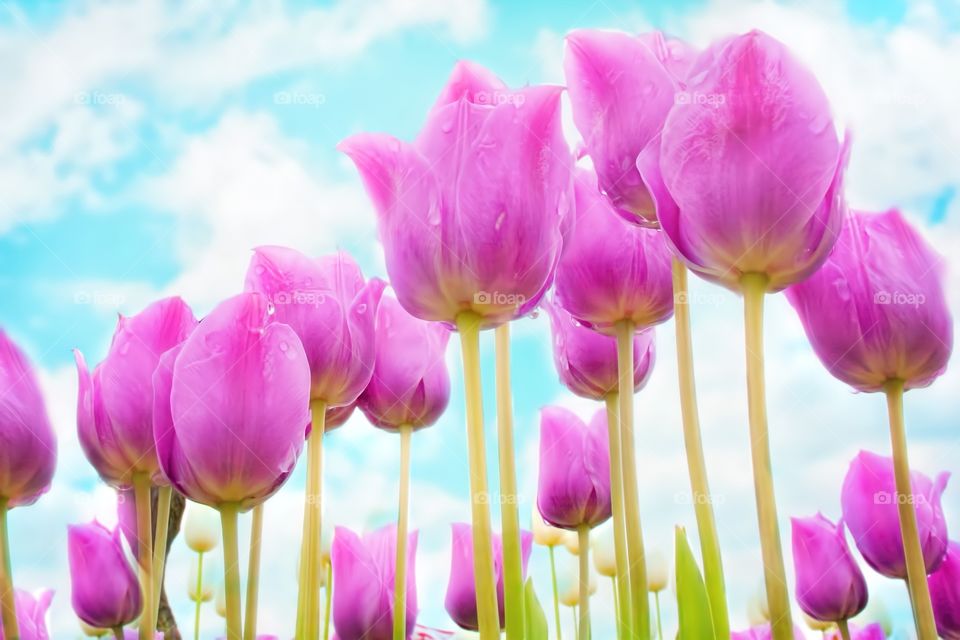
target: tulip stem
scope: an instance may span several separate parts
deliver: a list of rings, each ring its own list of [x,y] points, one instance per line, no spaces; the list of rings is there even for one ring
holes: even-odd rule
[[[639,507],[633,420],[634,376],[634,359],[633,348],[634,326],[631,321],[624,320],[616,323],[618,362],[619,417],[625,520],[628,556],[628,571],[632,609],[632,627],[636,637],[642,640],[649,638],[650,630],[649,603],[647,591],[646,563]]]
[[[619,597],[617,592],[618,586],[617,576],[615,574],[611,579],[611,584],[613,599],[614,609],[616,624],[617,638],[623,639],[623,631],[620,622],[620,608]]]
[[[224,548],[224,582],[226,601],[226,621],[227,633],[226,640],[241,640],[242,631],[241,598],[241,592],[239,565],[238,532],[238,503],[226,503],[219,506],[221,517]]]
[[[837,622],[837,624],[842,640],[851,640],[848,622],[844,619]]]
[[[614,390],[605,397],[610,455],[611,490],[615,557],[617,571],[614,580],[615,584],[617,608],[617,625],[620,638],[633,639],[631,619],[629,571],[624,508],[623,461],[621,457],[620,442],[619,411],[618,407],[619,399],[618,393]]]
[[[117,626],[112,629],[112,632],[116,640],[124,640],[124,632],[122,626]]]
[[[412,428],[408,425],[403,425],[399,427],[400,443],[400,469],[397,528],[394,595],[393,636],[394,640],[406,640],[406,589],[408,526],[409,511],[410,455]]]
[[[763,307],[768,281],[764,273],[747,273],[741,276],[740,283],[744,298],[745,337],[749,422],[750,428],[752,461],[760,538],[764,569],[766,591],[774,640],[793,640],[793,629],[773,483],[766,404],[763,341]]]
[[[901,534],[903,541],[907,572],[907,580],[917,633],[919,640],[934,640],[937,636],[936,628],[928,584],[926,567],[920,543],[911,483],[903,405],[904,385],[903,380],[889,380],[885,386],[887,400],[894,465],[897,501]]]
[[[203,600],[202,594],[203,584],[203,561],[204,551],[198,552],[198,563],[196,587],[195,598],[196,596],[195,605],[194,636],[194,640],[199,640],[200,636],[200,627],[201,607]]]
[[[682,420],[687,463],[704,567],[704,575],[716,637],[726,639],[730,634],[724,575],[719,541],[709,486],[700,428],[695,381],[689,301],[686,266],[675,256],[672,261],[677,358]]]
[[[582,525],[578,528],[579,562],[579,605],[580,611],[578,640],[589,640],[591,636],[590,619],[590,569],[589,560],[590,546],[589,542],[590,528],[586,525]]]
[[[325,614],[323,636],[323,640],[328,640],[330,628],[333,580],[332,565],[331,561],[326,561],[325,564],[326,575],[325,586]]]
[[[149,474],[141,472],[135,472],[132,477],[137,521],[137,558],[140,571],[140,579],[143,596],[144,607],[153,607],[152,537],[151,479]],[[139,636],[140,640],[153,640],[154,632],[152,625],[152,617],[146,609],[141,615],[140,619]]]
[[[2,625],[4,637],[8,639],[19,640],[20,636],[15,606],[15,592],[13,583],[8,531],[8,498],[0,498],[0,608],[0,615],[2,615]]]
[[[509,322],[495,328],[496,382],[496,394],[499,454],[499,472],[501,495],[501,508],[506,640],[523,640],[525,625],[522,558],[520,536],[516,465],[515,461],[510,368],[510,339]]]
[[[467,420],[467,437],[471,492],[475,586],[477,602],[478,624],[481,640],[493,640],[500,635],[499,617],[492,556],[492,539],[484,435],[479,343],[480,317],[472,312],[461,312],[455,320],[461,338]]]
[[[258,605],[258,592],[261,558],[262,537],[264,516],[264,503],[260,503],[253,508],[252,515],[250,545],[248,561],[248,573],[246,591],[244,633],[244,640],[254,640],[256,636]]]
[[[557,640],[562,640],[562,635],[560,615],[559,597],[555,557],[555,545],[548,546],[549,551],[553,594],[553,599],[555,619],[556,635]]]
[[[321,513],[322,505],[322,443],[325,425],[326,402],[314,399],[311,403],[312,430],[307,440],[307,480],[304,504],[304,521],[299,572],[299,581],[297,624],[297,639],[306,638],[314,640],[319,636],[320,625],[319,620],[320,565],[321,561],[320,540],[322,529]]]
[[[661,615],[660,600],[659,595],[659,591],[655,591],[654,596],[658,636],[658,640],[663,640],[662,622]]]
[[[153,602],[150,611],[151,621],[151,631],[156,629],[164,578],[169,522],[172,494],[172,487],[168,485],[157,487],[157,512],[156,529],[154,537],[153,558]]]

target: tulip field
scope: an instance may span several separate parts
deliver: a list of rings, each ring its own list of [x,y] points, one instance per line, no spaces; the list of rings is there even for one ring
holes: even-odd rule
[[[817,73],[778,33],[747,25],[724,36],[701,39],[587,20],[559,35],[553,62],[563,82],[506,83],[521,71],[456,55],[440,75],[424,74],[435,91],[411,107],[396,101],[419,124],[380,128],[328,124],[334,154],[376,230],[377,259],[359,258],[322,225],[310,230],[339,248],[316,256],[309,241],[274,243],[268,226],[294,211],[268,212],[275,194],[264,185],[263,242],[248,245],[245,271],[225,261],[234,289],[208,306],[170,288],[120,312],[102,349],[72,344],[71,397],[50,397],[33,335],[0,314],[0,640],[52,639],[51,624],[93,637],[339,640],[625,640],[960,639],[960,539],[948,505],[959,457],[944,450],[938,467],[916,464],[930,449],[915,403],[944,385],[954,341],[945,236],[929,232],[896,202],[860,201],[848,187],[859,144],[858,122],[841,122]],[[55,544],[70,591],[40,590],[27,530],[18,515],[39,508],[62,480],[62,459],[81,460],[95,490],[108,497],[110,518],[70,522]],[[883,417],[869,426],[878,437],[862,443],[850,425],[860,419],[822,395],[809,403],[800,384],[790,387],[816,418],[803,428],[835,436],[843,468],[821,464],[821,453],[783,447],[783,371],[800,370],[856,410]],[[423,490],[420,457],[427,434],[445,429],[442,455],[463,462],[430,477],[458,506],[463,519],[425,530],[416,514],[443,507],[442,494]],[[386,458],[358,444],[349,482],[343,480],[339,439],[347,432],[390,437],[388,477],[373,482]],[[806,492],[811,511],[784,510],[782,496],[803,468],[819,476]],[[734,463],[712,434],[724,405],[743,407],[741,420],[725,420],[743,463]],[[390,509],[360,528],[348,505],[373,492]],[[563,391],[528,420],[517,410],[546,380]],[[701,303],[706,294],[736,306],[734,329],[706,333],[720,306]],[[688,496],[679,521],[666,525],[652,495]],[[735,534],[718,514],[728,498],[743,507],[745,523]],[[541,352],[517,351],[532,317],[543,327]],[[670,404],[678,419],[664,423],[647,419],[649,406]],[[786,351],[770,318],[799,328]],[[423,537],[446,536],[441,569]],[[729,378],[721,399],[701,376]],[[669,454],[651,455],[652,440],[669,436]],[[677,486],[655,475],[667,466],[684,480]],[[735,363],[716,359],[718,341],[735,353]],[[70,405],[66,425],[52,405]],[[756,584],[753,596],[730,585]],[[958,425],[946,408],[937,418]]]

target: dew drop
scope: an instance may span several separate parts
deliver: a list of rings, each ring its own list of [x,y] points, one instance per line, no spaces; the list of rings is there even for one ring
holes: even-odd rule
[[[497,217],[495,221],[495,230],[499,231],[502,226],[506,216],[506,211],[501,211]]]
[[[357,304],[356,311],[358,314],[365,314],[365,313],[367,309],[367,305],[364,303],[362,303],[358,305]]]

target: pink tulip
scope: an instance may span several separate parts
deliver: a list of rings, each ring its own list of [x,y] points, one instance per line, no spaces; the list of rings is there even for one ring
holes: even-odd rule
[[[456,67],[413,145],[382,134],[358,134],[343,141],[338,147],[353,159],[376,209],[388,273],[401,305],[411,314],[425,320],[452,322],[461,312],[472,311],[482,317],[485,326],[493,326],[523,315],[534,309],[549,286],[561,248],[564,219],[572,204],[570,173],[572,159],[560,127],[560,86],[529,86],[513,92],[484,68],[462,61]]]
[[[673,315],[673,294],[670,250],[662,234],[655,230],[636,226],[625,222],[616,215],[609,201],[597,190],[595,176],[581,169],[576,175],[575,184],[576,204],[576,222],[573,232],[568,238],[557,269],[555,286],[557,301],[574,317],[583,323],[604,333],[613,333],[615,322],[628,320],[638,327],[648,327],[665,321]]]
[[[314,260],[290,248],[270,246],[256,249],[246,276],[246,290],[263,293],[275,307],[275,321],[287,324],[297,333],[307,355],[311,373],[311,399],[324,401],[332,407],[353,403],[369,382],[376,346],[374,330],[377,307],[386,284],[377,277],[365,282],[357,263],[345,251]]]
[[[160,470],[154,445],[153,400],[152,376],[163,353],[184,341],[198,324],[191,310],[181,298],[173,297],[155,302],[133,317],[120,317],[107,357],[90,373],[80,350],[74,350],[79,379],[77,418],[80,443],[88,459],[105,482],[120,488],[131,486],[133,473],[149,473],[154,484],[167,484]]]
[[[658,31],[635,36],[620,32],[583,29],[568,34],[564,66],[574,120],[598,174],[600,187],[620,213],[633,222],[652,223],[657,219],[652,199],[637,170],[636,158],[648,145],[659,146],[659,136],[670,109],[685,94],[680,93],[681,84],[696,55],[695,51],[681,40],[666,37]]]
[[[416,429],[434,424],[447,407],[450,394],[450,382],[445,360],[445,350],[451,333],[444,325],[421,320],[408,314],[394,297],[383,298],[379,308],[377,322],[378,346],[372,378],[357,403],[374,426],[390,430],[406,426]]]
[[[264,501],[286,481],[299,455],[308,418],[310,386],[310,368],[300,340],[292,328],[270,318],[268,298],[255,292],[233,297],[219,304],[184,343],[163,355],[154,377],[154,409],[157,451],[164,472],[178,490],[192,500],[215,507],[225,503],[239,503],[244,510]]]
[[[771,629],[769,624],[764,624],[739,632],[732,632],[730,635],[731,640],[772,640],[772,636]],[[794,628],[794,636],[795,640],[806,640],[802,630],[795,625]]]
[[[842,520],[836,526],[822,515],[818,514],[811,518],[792,518],[793,557],[796,574],[796,587],[797,599],[802,610],[816,620],[835,622],[848,619],[858,614],[866,607],[868,594],[866,581],[847,544]]]
[[[859,550],[869,565],[884,576],[905,579],[907,575],[898,511],[898,497],[896,493],[893,462],[891,458],[862,450],[851,463],[843,484],[841,499],[843,517]],[[945,472],[938,475],[935,481],[920,472],[911,472],[912,496],[899,498],[909,500],[915,507],[920,541],[927,573],[935,571],[942,563],[947,551],[947,529],[941,505],[941,496],[946,487],[950,474]]]
[[[110,629],[123,626],[137,619],[141,612],[142,602],[140,587],[136,575],[125,558],[121,544],[119,528],[112,531],[95,521],[87,525],[68,525],[68,550],[72,591],[72,605],[75,613],[83,622],[97,628]]]
[[[737,291],[742,274],[759,273],[768,277],[768,291],[778,291],[811,275],[823,263],[837,239],[846,211],[842,186],[849,146],[838,141],[827,99],[813,75],[778,41],[757,30],[718,42],[700,55],[691,68],[685,92],[666,118],[659,145],[648,144],[637,158],[637,166],[655,202],[657,218],[679,256],[699,275]]]
[[[478,626],[473,557],[473,534],[470,524],[454,523],[452,527],[452,553],[451,566],[445,599],[445,609],[455,623],[463,629],[476,631]],[[494,533],[491,540],[499,611],[500,629],[505,625],[504,598],[503,559],[502,538]],[[532,550],[533,534],[527,531],[521,531],[521,552],[522,570],[525,578],[527,564]]]
[[[553,349],[554,363],[561,382],[570,390],[579,396],[602,401],[609,393],[618,391],[618,364],[615,338],[595,331],[581,324],[559,305],[545,301],[542,306],[546,309],[550,317],[553,336]],[[655,330],[651,328],[634,334],[634,390],[639,392],[646,384],[652,371],[655,360]]]
[[[49,640],[49,635],[46,626],[46,616],[52,599],[54,595],[54,591],[47,589],[40,592],[36,597],[31,593],[18,589],[15,592],[15,609],[20,635],[20,640]],[[5,634],[0,626],[0,640],[5,640]]]
[[[948,544],[946,557],[938,569],[927,578],[932,601],[938,634],[946,640],[960,640],[960,544],[952,541]]]
[[[336,528],[331,551],[333,574],[333,622],[339,640],[391,640],[393,636],[393,615],[397,530],[395,525],[388,525],[361,537],[343,527]],[[417,543],[417,532],[410,533],[407,547],[406,598],[406,636],[410,635],[415,627],[418,610],[416,593],[415,562]]]
[[[0,328],[0,444],[0,495],[7,499],[7,508],[32,504],[49,489],[56,466],[57,448],[56,439],[47,414],[39,386],[31,366],[25,355]]]
[[[592,528],[611,518],[610,460],[606,411],[601,408],[587,425],[573,412],[560,407],[550,406],[541,410],[539,478],[537,504],[539,512],[548,524],[565,529],[575,530],[584,525]]]
[[[834,376],[861,391],[879,391],[891,379],[901,379],[907,389],[927,386],[946,369],[953,345],[953,323],[944,292],[944,261],[907,222],[897,209],[882,214],[852,213],[847,220],[835,249],[821,269],[808,280],[787,290],[787,297],[800,316],[809,339],[822,362]]]
[[[878,623],[872,623],[862,627],[854,624],[849,624],[850,640],[886,640],[886,635],[882,625]],[[823,640],[843,640],[841,634],[838,629],[832,629],[824,632]]]

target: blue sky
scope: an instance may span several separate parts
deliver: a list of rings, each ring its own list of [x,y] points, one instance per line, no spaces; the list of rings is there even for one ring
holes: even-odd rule
[[[703,46],[715,37],[759,26],[786,42],[817,72],[833,104],[839,128],[849,128],[855,139],[848,191],[853,206],[873,211],[899,205],[951,259],[960,251],[960,213],[956,199],[960,160],[959,87],[949,74],[960,65],[960,8],[949,0],[765,2],[726,0],[567,3],[416,0],[246,3],[208,0],[192,3],[136,2],[1,3],[0,16],[0,323],[36,361],[62,448],[55,488],[35,506],[12,514],[15,575],[23,588],[57,587],[52,623],[57,638],[78,635],[69,611],[65,523],[112,516],[111,493],[103,488],[77,448],[73,410],[76,388],[70,350],[77,346],[94,362],[103,356],[118,312],[133,313],[156,297],[180,293],[200,314],[241,287],[250,248],[262,243],[286,244],[312,254],[349,249],[372,275],[385,275],[371,209],[351,166],[333,147],[356,130],[380,130],[411,139],[456,59],[468,58],[488,66],[510,84],[561,82],[562,35],[572,27],[595,26],[637,31],[659,26]],[[848,461],[859,448],[888,451],[882,399],[853,394],[822,371],[785,301],[774,297],[768,306],[770,412],[781,515],[839,514],[839,485]],[[730,578],[732,616],[745,626],[745,599],[759,587],[760,573],[748,463],[739,300],[695,282],[694,334],[707,455]],[[418,575],[423,622],[450,629],[441,605],[447,573],[450,520],[468,520],[462,395],[456,390],[444,419],[414,439],[413,522],[423,530]],[[649,388],[637,397],[639,465],[646,537],[669,555],[674,523],[694,528],[682,453],[670,324],[659,329],[659,363]],[[327,477],[328,520],[357,528],[386,523],[392,516],[398,442],[357,418],[329,438]],[[535,499],[537,410],[547,403],[562,403],[588,415],[595,408],[566,394],[555,381],[545,318],[517,322],[514,329],[516,408],[524,520]],[[263,630],[287,633],[295,589],[295,553],[303,479],[299,472],[269,506]],[[952,370],[932,388],[908,395],[907,408],[916,468],[957,471],[958,377]],[[176,545],[167,587],[182,621],[188,621],[185,550]],[[871,575],[871,587],[906,629],[905,590]],[[543,600],[548,592],[545,553],[536,549],[532,568]],[[958,489],[947,492],[948,524],[960,528]],[[609,586],[601,584],[594,608],[610,612]],[[459,358],[453,345],[448,355],[456,389],[460,387]],[[219,620],[206,610],[206,635],[212,638]],[[955,304],[960,287],[953,272],[948,283]],[[492,361],[485,359],[485,377],[492,390]]]

